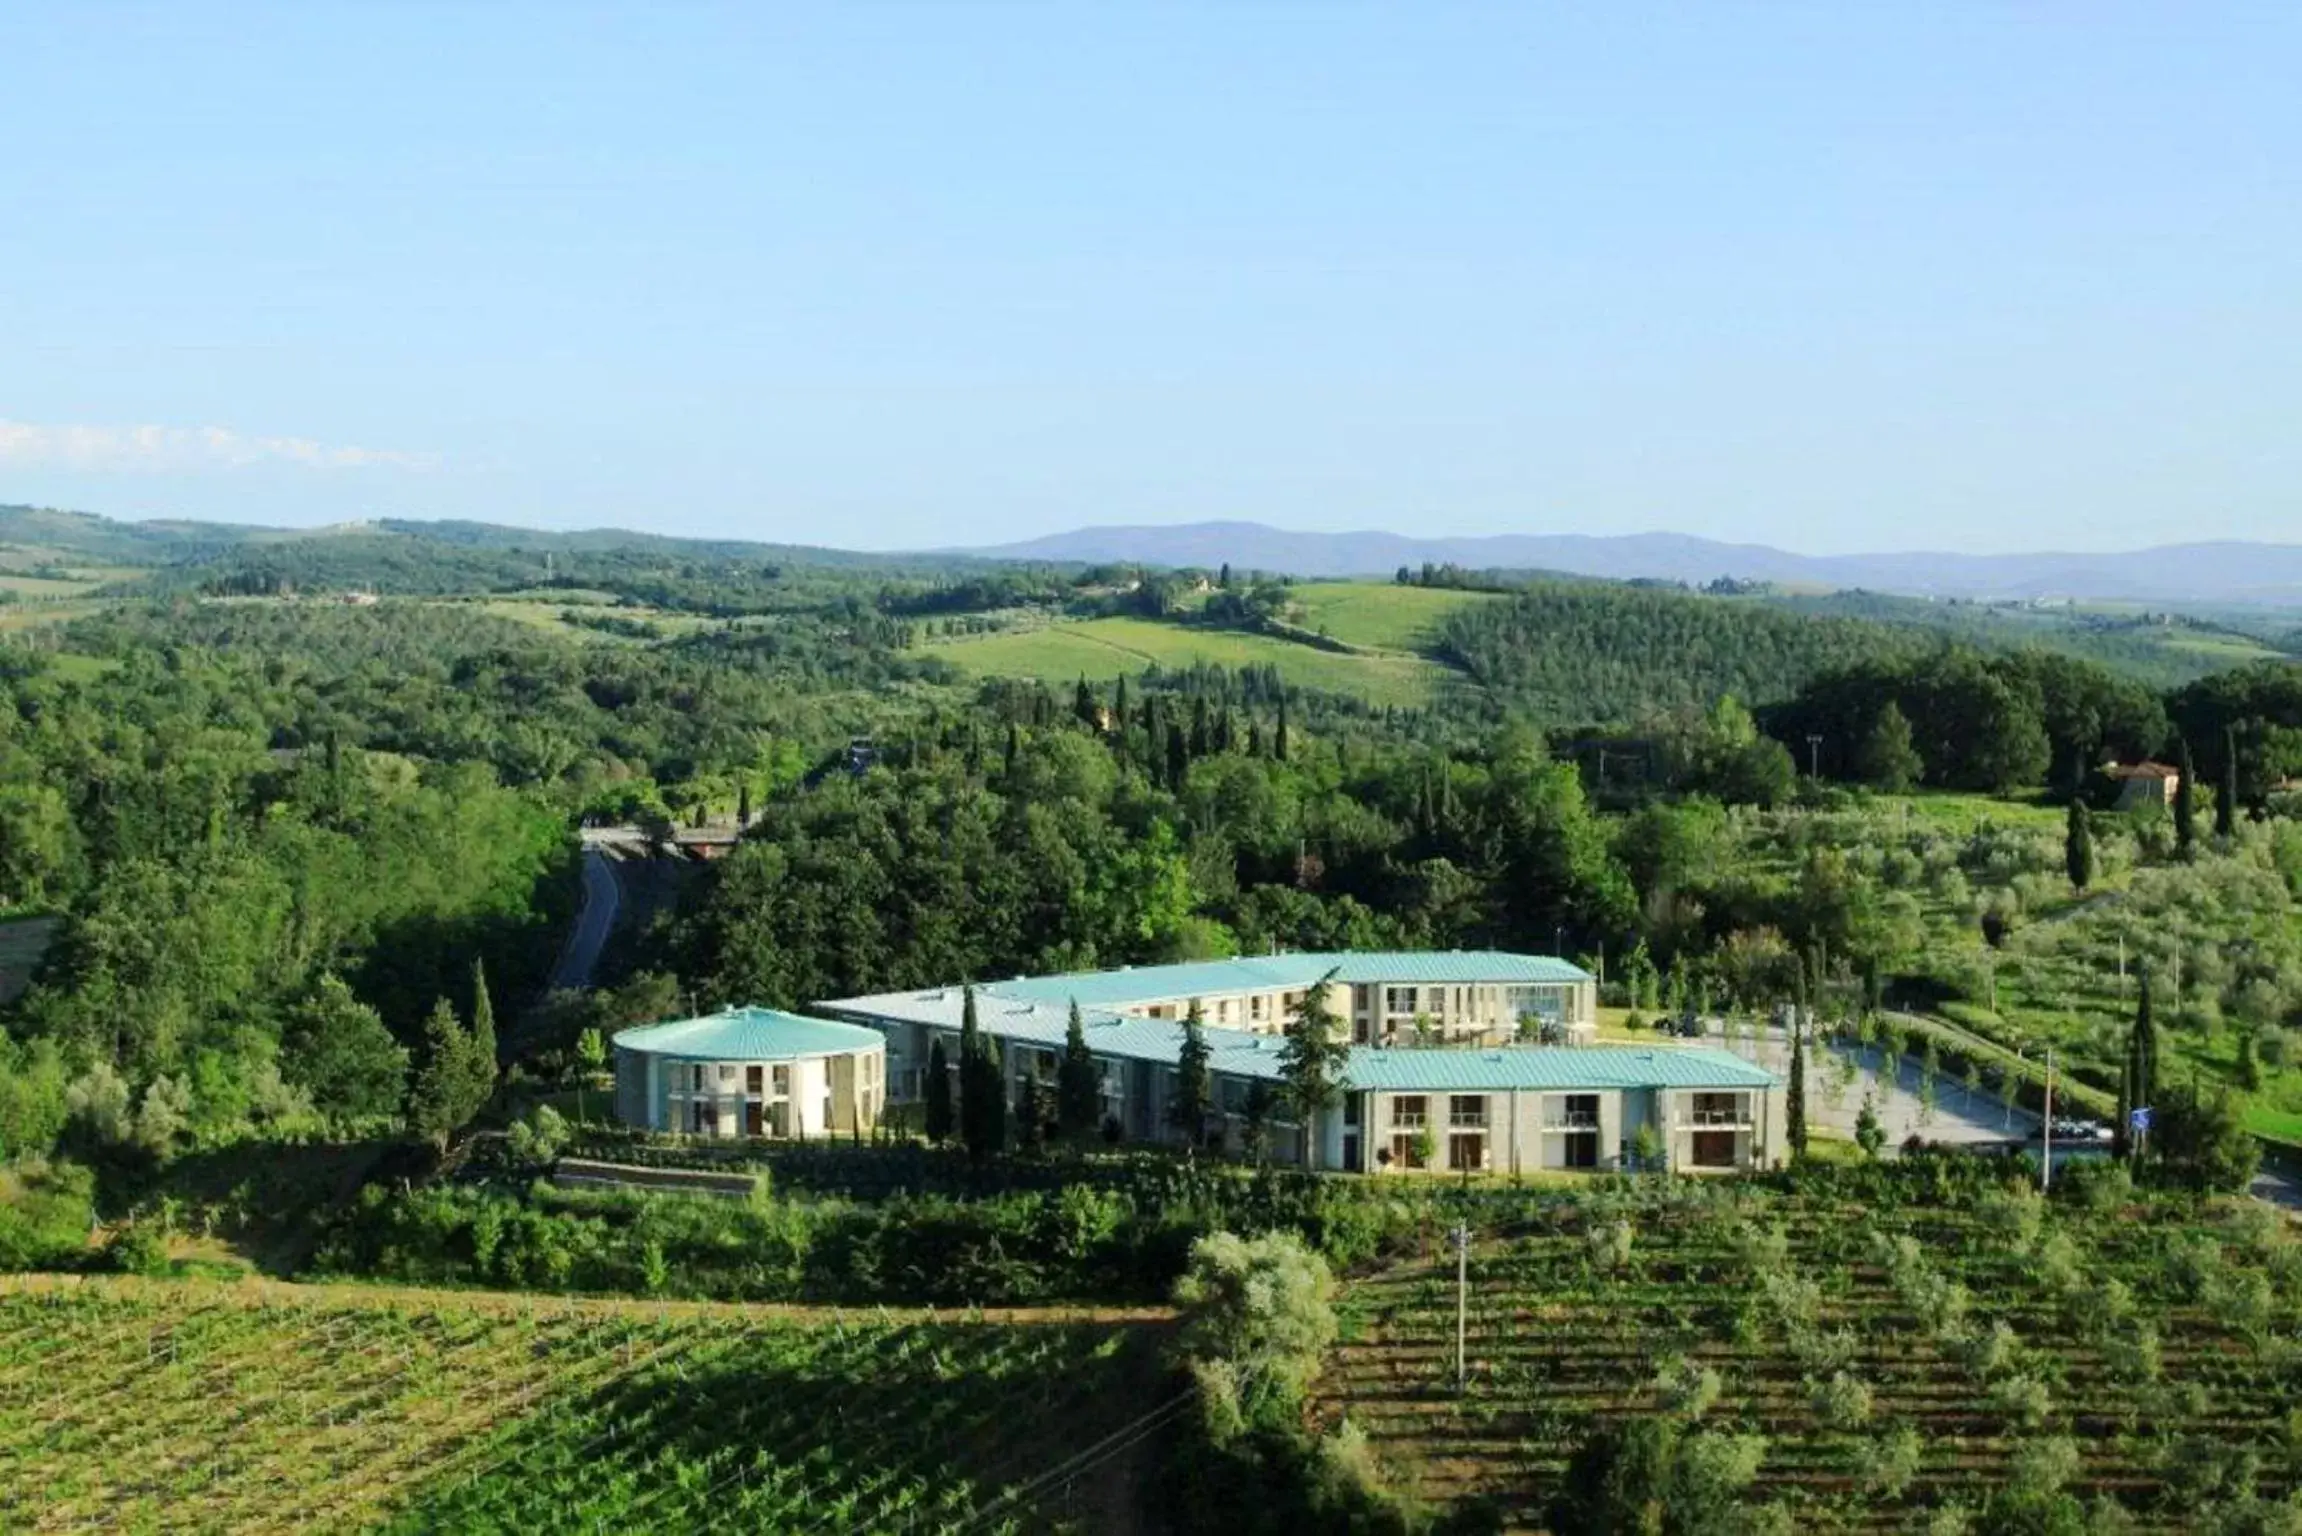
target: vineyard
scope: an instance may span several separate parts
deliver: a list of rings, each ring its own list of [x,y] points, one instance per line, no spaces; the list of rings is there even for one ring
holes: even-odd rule
[[[1364,1431],[1399,1489],[1437,1504],[1479,1498],[1510,1528],[1538,1528],[1579,1444],[1632,1416],[1666,1414],[1757,1470],[1740,1502],[1799,1530],[1904,1529],[1955,1508],[1977,1513],[1993,1493],[2098,1504],[2093,1515],[2196,1530],[2200,1511],[2289,1495],[2302,1475],[2302,1247],[2267,1209],[2246,1201],[2210,1208],[2134,1196],[2115,1175],[2074,1205],[1986,1182],[1909,1198],[1915,1176],[1887,1182],[1855,1169],[1846,1177],[1801,1178],[1801,1187],[1670,1185],[1602,1192],[1475,1246],[1469,1267],[1468,1390],[1455,1393],[1456,1274],[1452,1258],[1388,1273],[1350,1288],[1345,1335],[1321,1388],[1321,1416]]]
[[[218,1285],[28,1285],[0,1295],[0,1531],[92,1529],[233,1531],[686,1529],[731,1522],[757,1530],[958,1531],[1041,1529],[1061,1524],[1068,1491],[1042,1475],[1163,1401],[1151,1331],[1114,1321],[825,1314],[805,1321],[718,1308],[638,1307],[430,1295],[262,1292]]]

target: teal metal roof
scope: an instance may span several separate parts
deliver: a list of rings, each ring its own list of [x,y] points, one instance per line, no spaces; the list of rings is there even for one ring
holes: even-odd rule
[[[705,1059],[763,1061],[831,1054],[884,1047],[884,1039],[879,1030],[757,1007],[744,1007],[702,1017],[624,1029],[613,1036],[616,1047],[650,1054]]]
[[[1345,1077],[1350,1086],[1363,1090],[1419,1092],[1652,1088],[1767,1088],[1776,1081],[1772,1074],[1723,1049],[1708,1047],[1590,1045],[1582,1047],[1438,1047],[1407,1049],[1350,1047]],[[1081,1016],[1089,1049],[1100,1056],[1173,1066],[1178,1062],[1184,1027],[1175,1021],[1122,1014],[1082,1003]],[[977,989],[977,1020],[986,1034],[1010,1044],[1060,1051],[1065,1039],[1069,1002],[1020,1000]],[[824,1001],[817,1005],[851,1017],[956,1031],[962,1020],[963,989],[957,986]],[[1207,1026],[1211,1070],[1219,1075],[1277,1081],[1284,1039],[1278,1035]]]
[[[979,991],[1026,1001],[1066,1003],[1075,998],[1084,1006],[1109,1007],[1309,986],[1331,971],[1345,984],[1567,984],[1590,980],[1589,972],[1558,958],[1493,951],[1359,952],[1291,953],[986,982]]]
[[[1347,1077],[1350,1085],[1361,1090],[1396,1091],[1602,1090],[1644,1088],[1769,1088],[1775,1081],[1773,1074],[1725,1050],[1702,1047],[1620,1047],[1595,1045],[1575,1048],[1549,1047],[1383,1049],[1357,1046],[1350,1053]]]

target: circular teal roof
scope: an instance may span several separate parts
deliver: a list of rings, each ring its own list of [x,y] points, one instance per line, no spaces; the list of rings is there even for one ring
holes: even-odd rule
[[[744,1007],[706,1016],[625,1029],[613,1036],[617,1049],[682,1058],[757,1061],[799,1058],[884,1048],[884,1037],[875,1029],[756,1007]]]

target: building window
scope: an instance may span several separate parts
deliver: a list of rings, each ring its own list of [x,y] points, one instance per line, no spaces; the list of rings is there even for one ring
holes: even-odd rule
[[[746,1090],[748,1094],[756,1096],[763,1094],[764,1070],[762,1066],[754,1064],[746,1067]]]
[[[773,1068],[772,1073],[773,1094],[778,1097],[788,1097],[790,1090],[790,1066],[778,1065]]]
[[[1487,1124],[1487,1098],[1481,1095],[1455,1095],[1450,1097],[1449,1110],[1449,1123],[1451,1128],[1462,1129],[1484,1129]]]
[[[1456,1133],[1449,1136],[1448,1167],[1460,1171],[1482,1171],[1486,1164],[1486,1136],[1479,1133]]]
[[[1391,1159],[1394,1166],[1406,1169],[1421,1169],[1427,1166],[1423,1155],[1422,1137],[1418,1134],[1393,1135],[1391,1142]]]
[[[737,1073],[737,1066],[732,1063],[721,1063],[718,1068],[718,1080],[721,1085],[731,1085],[736,1081]]]
[[[1687,1122],[1698,1127],[1732,1127],[1747,1123],[1748,1117],[1744,1094],[1715,1092],[1693,1094]]]
[[[1427,1126],[1428,1102],[1426,1095],[1396,1096],[1392,1101],[1392,1120],[1394,1127],[1406,1130],[1419,1130]]]
[[[1394,1014],[1410,1014],[1417,1010],[1416,989],[1412,987],[1394,987],[1386,989],[1385,998],[1386,1012]]]
[[[1356,1093],[1346,1093],[1344,1097],[1343,1110],[1343,1122],[1346,1127],[1356,1128],[1360,1126],[1362,1109],[1361,1096]]]
[[[1733,1168],[1739,1165],[1736,1153],[1738,1137],[1734,1131],[1711,1131],[1697,1130],[1691,1137],[1691,1162],[1693,1166],[1705,1168]]]
[[[1599,1122],[1599,1096],[1578,1094],[1552,1098],[1547,1101],[1550,1106],[1546,1121],[1550,1128],[1576,1130],[1595,1129]]]

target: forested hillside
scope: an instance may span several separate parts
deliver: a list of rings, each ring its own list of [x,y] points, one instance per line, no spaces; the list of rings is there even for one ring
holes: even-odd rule
[[[1707,709],[1723,694],[1753,705],[1785,699],[1813,677],[1832,669],[1915,654],[1929,643],[1921,633],[1849,619],[1809,618],[1682,593],[1585,584],[1539,585],[1509,600],[1460,610],[1446,618],[1439,629],[1439,651],[1485,689],[1501,707],[1554,723],[1625,722],[1678,709]]]

